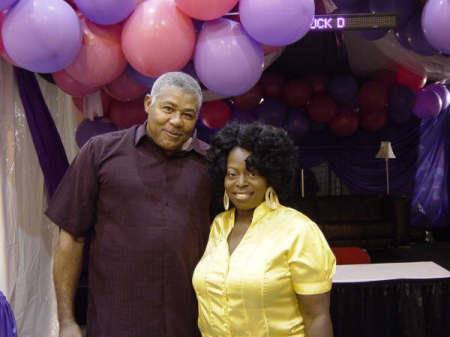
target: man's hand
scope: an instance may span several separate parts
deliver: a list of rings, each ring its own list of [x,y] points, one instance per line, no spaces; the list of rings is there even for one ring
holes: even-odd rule
[[[82,331],[78,324],[75,322],[71,322],[60,325],[59,337],[81,337],[83,336]]]

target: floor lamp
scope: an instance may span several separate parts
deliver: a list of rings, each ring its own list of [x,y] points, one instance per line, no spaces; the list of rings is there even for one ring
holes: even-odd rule
[[[387,195],[389,195],[389,175],[388,160],[390,159],[394,159],[396,158],[395,154],[394,154],[391,146],[391,142],[387,141],[381,141],[380,147],[378,153],[376,154],[376,158],[381,158],[385,159],[386,169],[386,179],[387,191]]]

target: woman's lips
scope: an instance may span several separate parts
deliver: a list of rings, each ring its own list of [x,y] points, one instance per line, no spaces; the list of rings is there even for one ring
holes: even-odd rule
[[[232,194],[235,199],[240,200],[245,200],[249,199],[252,195],[252,193],[250,192],[233,192]]]

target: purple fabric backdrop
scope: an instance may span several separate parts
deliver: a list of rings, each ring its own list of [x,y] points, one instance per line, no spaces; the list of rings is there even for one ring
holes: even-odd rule
[[[10,307],[3,293],[0,290],[0,337],[17,337],[17,333],[15,321],[14,316]]]
[[[58,132],[43,97],[38,83],[34,74],[24,69],[15,67],[14,70],[22,102],[26,115],[27,120],[42,171],[49,196],[52,196],[57,187],[69,164],[65,151]]]

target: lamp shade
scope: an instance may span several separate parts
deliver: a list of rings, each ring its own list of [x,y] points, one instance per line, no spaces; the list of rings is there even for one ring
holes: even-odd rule
[[[392,159],[396,158],[395,154],[394,154],[392,149],[391,142],[387,141],[381,141],[380,147],[377,154],[376,153],[376,158],[391,159]]]

